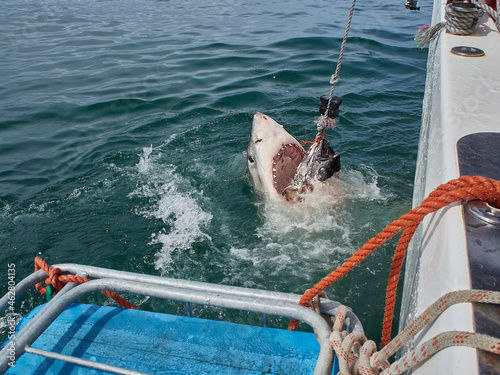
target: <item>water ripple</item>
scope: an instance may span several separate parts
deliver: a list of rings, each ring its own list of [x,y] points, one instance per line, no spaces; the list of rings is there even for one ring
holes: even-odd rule
[[[335,68],[350,3],[325,1],[213,1],[75,0],[70,2],[21,0],[14,2],[0,2],[0,77],[0,234],[3,263],[16,261],[19,274],[32,271],[31,259],[38,254],[51,261],[78,262],[135,271],[297,292],[311,285],[367,238],[410,206],[427,53],[413,45],[412,33],[430,18],[430,8],[422,6],[422,13],[409,13],[402,4],[390,4],[377,1],[357,5],[336,92],[343,97],[339,125],[327,134],[335,149],[342,154],[346,199],[334,208],[317,207],[309,213],[268,209],[255,195],[245,174],[247,145],[253,113],[259,110],[273,117],[300,141],[314,139],[318,97],[330,91],[329,79]],[[374,307],[385,279],[382,265],[391,258],[387,254],[368,262],[358,275],[352,295],[363,293],[355,288],[374,272],[376,291],[365,298]],[[148,172],[141,171],[145,148],[151,151]],[[334,292],[355,306],[360,303],[342,290]],[[297,267],[301,264],[310,264],[306,271]]]

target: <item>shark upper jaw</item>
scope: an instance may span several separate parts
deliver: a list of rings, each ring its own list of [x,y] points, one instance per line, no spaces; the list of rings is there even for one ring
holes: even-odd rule
[[[255,191],[256,190],[265,193],[271,197],[277,199],[283,199],[282,192],[288,185],[292,179],[305,153],[304,149],[296,139],[292,136],[278,123],[268,116],[257,112],[254,116],[253,120],[250,140],[248,145],[247,156],[247,165]]]

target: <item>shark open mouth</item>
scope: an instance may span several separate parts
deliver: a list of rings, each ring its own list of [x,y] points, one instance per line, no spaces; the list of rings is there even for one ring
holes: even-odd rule
[[[287,187],[294,176],[300,163],[305,155],[303,148],[296,144],[288,143],[290,144],[283,144],[280,150],[273,158],[273,183],[276,190],[279,194]]]

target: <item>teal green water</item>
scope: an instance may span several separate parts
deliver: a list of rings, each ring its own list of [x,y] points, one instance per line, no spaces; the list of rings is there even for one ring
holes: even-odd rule
[[[405,10],[404,2],[390,3],[379,1],[358,2],[336,92],[343,100],[339,125],[327,134],[335,150],[342,154],[342,180],[335,184],[342,198],[332,204],[320,196],[300,206],[272,206],[255,196],[245,172],[247,143],[254,111],[269,114],[299,140],[313,140],[319,95],[328,94],[350,4],[342,1],[182,1],[123,0],[119,1],[32,1],[0,2],[0,234],[0,275],[7,276],[7,263],[15,263],[18,279],[30,273],[37,254],[50,263],[72,262],[172,277],[298,293],[312,286],[385,226],[410,208],[425,77],[426,51],[416,47],[412,38],[419,25],[430,21],[431,5],[424,5],[420,14]],[[373,255],[327,293],[354,308],[372,337],[380,332],[385,286],[394,242]],[[183,312],[181,306],[141,297],[129,297],[143,309]],[[32,292],[18,309],[21,315],[44,300]],[[236,313],[194,309],[201,316],[243,319]],[[109,303],[95,295],[87,300]],[[2,295],[8,284],[1,283]]]

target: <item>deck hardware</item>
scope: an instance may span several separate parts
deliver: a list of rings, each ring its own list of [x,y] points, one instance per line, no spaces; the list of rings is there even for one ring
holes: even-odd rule
[[[66,285],[16,334],[15,345],[16,358],[29,351],[38,350],[30,346],[55,319],[72,303],[86,295],[104,290],[113,290],[184,302],[252,312],[263,314],[267,318],[268,314],[298,319],[310,325],[316,333],[320,347],[314,374],[331,374],[334,355],[329,339],[331,328],[321,316],[307,308],[299,306],[300,295],[267,291],[160,277],[74,264],[55,264],[53,268],[60,268],[63,274],[86,275],[94,280],[81,284],[71,282]],[[48,275],[41,269],[18,283],[15,288],[17,299],[36,284],[45,280]],[[347,311],[346,331],[364,333],[361,323],[352,311]],[[322,300],[319,311],[335,316],[340,303],[328,300]],[[0,373],[7,371],[9,367],[8,346],[4,346],[0,352]],[[0,298],[0,315],[9,307],[9,293]],[[84,365],[99,369],[92,361],[86,361]],[[38,354],[48,357],[59,353],[38,352]],[[127,369],[121,369],[119,373],[128,374]]]
[[[465,231],[470,288],[483,290],[500,291],[500,224],[493,224],[492,221],[500,222],[500,210],[485,205],[480,201],[470,201],[463,205],[462,209]],[[498,162],[500,158],[500,132],[479,132],[466,135],[459,139],[457,143],[457,153],[460,176],[480,175],[500,181],[500,170]],[[475,333],[488,334],[500,332],[500,322],[498,318],[500,314],[500,306],[489,306],[479,303],[473,305],[473,319]],[[478,350],[477,357],[478,374],[486,374],[492,368],[498,369],[500,363],[498,358]]]
[[[456,46],[451,49],[451,53],[452,53],[459,56],[470,57],[481,57],[485,55],[485,52],[481,49],[475,47],[465,46]]]
[[[488,224],[491,224],[496,226],[500,226],[500,209],[494,207],[488,204],[486,204],[480,201],[471,201],[466,206],[469,212],[475,217]]]

